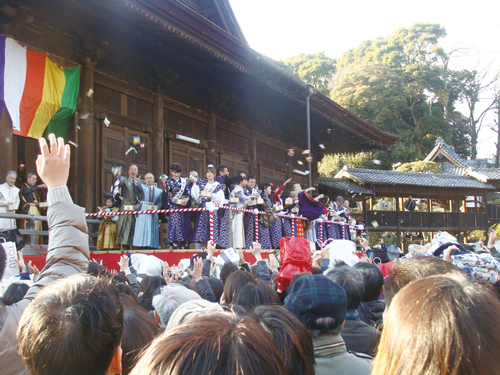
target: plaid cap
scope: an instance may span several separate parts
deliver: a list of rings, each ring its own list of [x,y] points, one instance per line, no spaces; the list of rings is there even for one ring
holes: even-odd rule
[[[307,275],[299,278],[293,286],[291,291],[285,300],[285,305],[288,311],[292,313],[309,329],[334,329],[341,325],[345,319],[347,299],[344,289],[329,279],[322,275]],[[337,321],[329,326],[318,326],[313,323],[318,319],[324,317],[333,317]]]

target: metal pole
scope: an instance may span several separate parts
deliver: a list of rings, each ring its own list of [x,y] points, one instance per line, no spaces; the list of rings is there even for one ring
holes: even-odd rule
[[[309,151],[308,168],[309,172],[308,177],[308,181],[309,187],[312,187],[312,165],[310,157],[311,157],[311,144],[310,123],[310,96],[312,95],[313,91],[313,85],[309,84],[307,84],[308,90],[306,101],[306,105],[307,125],[307,148]]]

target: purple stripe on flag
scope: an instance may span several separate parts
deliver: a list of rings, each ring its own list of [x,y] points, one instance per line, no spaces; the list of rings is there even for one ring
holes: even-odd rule
[[[4,82],[5,60],[5,46],[6,36],[0,36],[0,117],[2,116],[4,105],[5,107],[4,96]]]

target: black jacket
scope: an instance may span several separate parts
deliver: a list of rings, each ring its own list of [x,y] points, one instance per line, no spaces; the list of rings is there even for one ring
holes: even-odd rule
[[[375,301],[362,302],[358,308],[357,311],[360,320],[373,327],[377,324],[375,323],[382,322],[386,304],[384,300],[373,300]]]

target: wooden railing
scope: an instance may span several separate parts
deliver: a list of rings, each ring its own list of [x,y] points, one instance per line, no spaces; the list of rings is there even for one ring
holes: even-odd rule
[[[487,215],[489,220],[500,220],[500,205],[496,205],[490,204],[488,205],[487,206]]]
[[[480,213],[435,212],[405,211],[375,211],[369,210],[367,213],[368,218],[367,227],[370,229],[375,229],[371,222],[376,221],[381,229],[394,230],[398,228],[398,220],[400,229],[405,229],[442,230],[452,229],[456,231],[459,227],[465,230],[478,229],[484,229],[486,225],[486,213]]]

